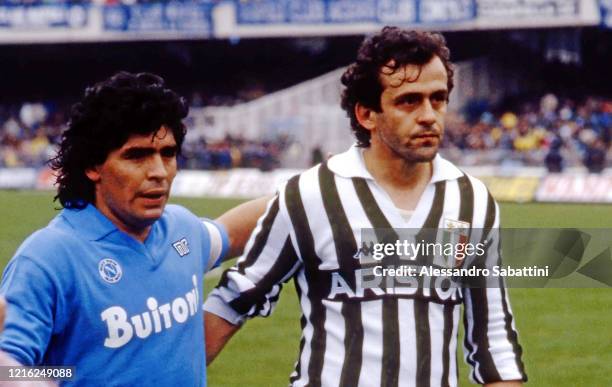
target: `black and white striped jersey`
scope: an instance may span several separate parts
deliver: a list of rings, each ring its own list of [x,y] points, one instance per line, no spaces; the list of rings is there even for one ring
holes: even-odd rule
[[[471,378],[478,383],[506,380],[526,380],[519,344],[507,292],[504,287],[458,289],[458,297],[440,297],[435,289],[423,289],[411,295],[401,295],[379,289],[358,289],[357,278],[360,262],[354,257],[361,243],[361,230],[367,228],[442,228],[446,219],[469,222],[473,229],[490,229],[499,227],[499,208],[483,184],[438,155],[434,160],[432,177],[411,217],[406,221],[385,191],[377,184],[365,167],[361,149],[354,146],[347,151],[289,180],[270,203],[236,265],[225,272],[205,304],[205,309],[237,325],[251,317],[269,315],[274,307],[284,282],[294,278],[302,312],[300,352],[290,382],[291,386],[424,386],[457,386],[457,332],[460,318],[465,325],[464,357],[471,368]],[[461,303],[465,311],[461,317]]]

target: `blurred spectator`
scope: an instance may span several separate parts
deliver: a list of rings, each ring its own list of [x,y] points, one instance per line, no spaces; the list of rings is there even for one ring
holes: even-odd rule
[[[561,139],[557,137],[552,142],[550,146],[550,150],[546,156],[545,161],[546,166],[549,172],[554,173],[559,173],[563,171],[563,157],[560,151],[562,143]]]
[[[601,139],[595,139],[590,146],[587,146],[584,159],[584,164],[587,168],[590,173],[599,173],[603,170],[605,166],[606,156],[606,149],[604,144]]]
[[[311,161],[310,165],[313,166],[323,162],[323,153],[320,147],[317,146],[312,150],[311,155]]]

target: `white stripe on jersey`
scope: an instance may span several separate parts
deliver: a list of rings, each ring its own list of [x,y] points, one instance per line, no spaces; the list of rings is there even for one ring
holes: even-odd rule
[[[339,383],[338,373],[342,368],[344,360],[345,350],[344,337],[345,339],[345,325],[343,320],[339,320],[334,316],[341,316],[342,302],[323,300],[322,302],[329,314],[325,321],[324,325],[326,337],[326,348],[323,365],[321,381],[322,385],[327,386],[333,386]]]
[[[491,351],[492,358],[500,375],[504,380],[521,379],[522,376],[517,369],[512,345],[507,339],[508,332],[506,330],[504,319],[491,319],[488,321],[487,334],[490,346],[496,348],[496,351]],[[490,315],[499,316],[505,316],[502,301],[502,289],[498,287],[486,288],[488,310]],[[493,243],[490,249],[493,253],[489,258],[493,261],[487,263],[488,268],[496,264],[496,260],[499,259],[499,234],[493,239]],[[499,207],[496,202],[495,207],[496,214],[494,228],[499,229]],[[510,309],[509,299],[505,298],[509,309]],[[505,292],[507,297],[507,289]]]
[[[443,353],[449,349],[444,347],[444,325],[439,322],[444,321],[444,305],[430,302],[428,310],[428,317],[430,329],[431,361],[430,386],[442,386],[443,364]],[[449,375],[449,379],[453,379],[453,375]]]
[[[454,323],[451,335],[450,347],[449,349],[450,353],[449,378],[449,387],[455,387],[458,385],[457,376],[458,372],[457,367],[458,366],[456,352],[457,354],[457,344],[458,330],[461,313],[461,306],[455,306],[453,312],[453,319]]]
[[[312,235],[317,235],[318,237],[314,239],[315,251],[319,257],[326,256],[335,256],[335,247],[333,243],[326,243],[326,241],[333,240],[331,228],[322,200],[321,195],[316,192],[310,195],[302,195],[302,199],[304,206],[309,214],[308,221]],[[319,186],[318,177],[319,166],[310,169],[302,174],[300,179],[299,186],[301,192],[309,192],[311,187],[315,187]],[[322,270],[338,270],[338,264],[336,260],[327,260],[318,268]]]
[[[338,178],[336,175],[335,179],[342,202],[343,209],[346,214],[350,214],[350,220],[351,226],[355,229],[370,228],[371,225],[356,193],[351,180]],[[354,235],[358,249],[360,248],[362,240],[362,236],[360,232],[356,232]],[[327,219],[327,214],[323,216]]]
[[[262,252],[259,256],[260,264],[247,266],[245,269],[246,276],[254,283],[255,283],[262,279],[267,273],[269,268],[273,266],[278,256],[278,254],[282,249],[286,239],[274,238],[268,238],[267,242],[264,246]],[[274,220],[271,229],[271,235],[280,234],[285,233],[288,226],[283,217],[277,216]],[[241,257],[241,263],[247,256],[246,254]]]
[[[304,339],[306,344],[301,353],[298,360],[300,366],[299,370],[294,371],[290,378],[297,376],[297,371],[299,371],[300,378],[291,386],[298,387],[302,387],[307,385],[309,381],[308,378],[308,369],[309,359],[311,355],[311,349],[308,343],[312,342],[313,332],[313,327],[310,321],[312,307],[309,299],[306,294],[308,290],[308,284],[305,278],[303,270],[297,274],[296,280],[302,290],[302,294],[300,298],[300,304],[302,312],[306,320],[306,324],[302,332],[302,336]]]
[[[382,313],[382,300],[376,300],[361,302],[362,322],[364,330],[363,347],[362,355],[363,359],[362,364],[367,366],[362,366],[359,378],[359,387],[377,386],[381,385],[381,381],[383,346],[383,339],[382,334],[383,328]]]
[[[399,319],[403,322],[400,326],[400,361],[399,386],[410,386],[415,384],[415,376],[417,372],[417,362],[416,355],[417,351],[416,338],[416,332],[414,314],[414,301],[409,299],[399,299],[398,313]]]
[[[210,237],[210,254],[206,271],[207,272],[216,265],[221,257],[223,246],[223,241],[221,233],[215,223],[207,219],[201,219],[202,223],[204,226]]]

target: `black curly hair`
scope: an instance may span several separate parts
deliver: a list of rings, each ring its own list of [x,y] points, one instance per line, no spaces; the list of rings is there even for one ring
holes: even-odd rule
[[[380,98],[383,88],[380,78],[380,73],[383,67],[391,67],[394,71],[409,64],[421,66],[426,65],[435,55],[440,58],[447,72],[447,85],[449,94],[453,87],[453,67],[450,61],[450,52],[442,35],[437,33],[404,30],[397,27],[383,27],[382,32],[365,39],[358,51],[356,62],[350,65],[342,76],[341,81],[344,87],[340,104],[350,118],[351,128],[357,140],[357,145],[361,147],[369,147],[371,132],[360,125],[355,114],[355,105],[358,103],[377,112],[381,112]]]
[[[173,132],[179,151],[187,131],[182,121],[188,114],[188,106],[185,99],[166,87],[163,79],[155,74],[120,72],[86,89],[82,100],[72,106],[68,125],[62,136],[59,150],[56,156],[50,160],[50,166],[56,173],[57,194],[55,198],[65,208],[84,208],[95,199],[94,183],[85,176],[86,170],[104,162],[111,151],[118,149],[134,134],[147,135],[155,135],[163,125]]]

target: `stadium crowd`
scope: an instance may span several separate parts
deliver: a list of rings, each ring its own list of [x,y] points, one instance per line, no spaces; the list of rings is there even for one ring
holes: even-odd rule
[[[541,98],[518,104],[517,108],[511,110],[503,109],[497,114],[484,103],[476,101],[465,108],[463,114],[448,115],[444,144],[446,154],[455,159],[460,159],[460,164],[482,164],[515,163],[519,165],[546,165],[550,171],[559,172],[568,166],[584,165],[591,172],[600,172],[605,166],[610,153],[610,140],[612,128],[612,100],[593,97],[589,97],[581,101],[559,98],[553,94],[547,94]]]
[[[517,104],[515,108],[501,110],[497,113],[484,102],[475,102],[468,105],[461,114],[457,113],[448,115],[443,147],[445,155],[452,160],[465,165],[511,163],[518,165],[546,165],[550,171],[560,171],[569,166],[585,165],[590,172],[599,172],[608,165],[612,155],[610,144],[612,125],[612,100],[593,97],[586,98],[582,101],[560,98],[551,93],[540,98]],[[28,102],[17,106],[0,106],[0,167],[38,167],[43,165],[55,152],[65,120],[64,109],[53,104],[33,103]],[[180,162],[182,167],[190,169],[226,169],[236,167],[248,167],[270,170],[280,166],[283,152],[291,145],[290,139],[281,137],[270,141],[250,141],[240,138],[227,137],[219,141],[209,141],[203,136],[188,136]]]
[[[0,167],[41,167],[55,154],[65,122],[64,111],[53,105],[48,105],[41,103],[25,103],[19,106],[5,107],[0,107]],[[287,139],[280,137],[273,141],[250,141],[229,136],[219,141],[208,141],[201,136],[187,136],[183,148],[183,153],[179,159],[180,167],[191,169],[226,169],[238,167],[258,168],[262,170],[272,170],[280,165],[279,157],[287,145]]]

